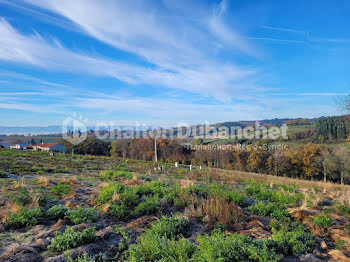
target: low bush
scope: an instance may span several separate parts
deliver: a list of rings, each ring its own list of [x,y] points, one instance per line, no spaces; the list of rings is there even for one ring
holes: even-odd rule
[[[144,198],[145,200],[136,206],[135,210],[133,211],[137,214],[143,214],[141,215],[148,214],[155,214],[158,210],[160,207],[160,200],[158,196],[157,195],[155,196],[145,196]]]
[[[107,171],[103,171],[100,176],[102,180],[107,181],[113,181],[118,180],[122,178],[132,179],[133,175],[132,173],[127,171],[128,170],[121,170],[117,171],[113,170],[105,170]]]
[[[22,188],[17,191],[16,192],[15,194],[11,196],[11,198],[17,205],[24,206],[31,203],[32,202],[32,198],[30,193],[28,189],[26,188]]]
[[[135,189],[130,187],[127,187],[123,192],[119,194],[118,198],[118,202],[120,202],[126,206],[130,208],[138,204],[139,198],[139,197]]]
[[[80,206],[75,209],[67,210],[65,215],[65,219],[71,223],[75,225],[78,224],[86,223],[90,223],[96,221],[98,217],[97,211],[93,208],[84,208]]]
[[[290,194],[283,191],[277,190],[273,190],[263,184],[251,184],[246,187],[245,191],[247,195],[259,200],[266,200],[270,202],[273,202],[283,204],[300,204],[304,198],[304,196],[302,193],[298,193]]]
[[[89,257],[86,253],[82,256],[78,256],[76,259],[72,259],[67,252],[66,257],[66,261],[69,262],[96,262],[96,259],[92,257]]]
[[[335,223],[331,218],[330,216],[326,215],[320,215],[316,216],[313,222],[315,224],[323,228],[327,228],[331,226],[335,225]]]
[[[337,208],[338,212],[344,215],[350,215],[350,206],[345,204],[341,204],[343,205],[338,205]]]
[[[177,216],[170,217],[164,216],[158,221],[152,224],[152,227],[147,233],[161,237],[174,238],[185,233],[187,225],[188,225],[188,220],[182,216],[177,215]]]
[[[55,205],[59,200],[59,198],[58,196],[54,196],[46,193],[41,193],[39,196],[39,201],[38,199],[39,205],[39,206],[43,208],[44,209],[48,209]]]
[[[57,184],[57,185],[50,188],[50,192],[51,192],[57,195],[62,196],[67,194],[71,192],[73,189],[69,184],[61,183]]]
[[[122,221],[126,220],[130,215],[130,210],[123,204],[118,204],[112,203],[109,208],[108,211],[108,215]]]
[[[104,204],[111,201],[113,197],[114,194],[117,194],[123,192],[125,188],[125,186],[121,184],[113,183],[103,188],[102,188],[96,200],[96,202],[100,204]]]
[[[249,207],[250,212],[255,215],[266,216],[270,216],[278,219],[282,219],[288,216],[288,213],[285,207],[283,206],[279,206],[275,203],[265,203],[261,201],[256,203],[255,204],[255,205]]]
[[[64,206],[62,205],[56,205],[47,210],[47,216],[51,219],[55,219],[62,218],[64,217],[67,210],[68,209]]]
[[[41,208],[31,208],[33,209],[26,208],[22,208],[19,212],[15,213],[10,213],[8,218],[6,222],[6,227],[10,229],[17,229],[29,226],[37,225],[41,219],[42,217],[42,213],[40,209]]]
[[[243,261],[276,262],[280,260],[282,256],[278,254],[272,249],[268,248],[264,242],[260,240],[255,240],[243,235],[235,235],[235,234],[227,236],[219,231],[215,230],[211,236],[207,235],[199,236],[197,237],[198,245],[193,261],[199,262],[216,261],[228,262],[235,261],[239,262]]]
[[[90,228],[86,228],[81,232],[76,231],[69,227],[67,227],[63,233],[58,233],[56,232],[55,236],[52,240],[51,244],[49,245],[48,249],[55,252],[61,252],[70,249],[75,248],[82,245],[95,242],[98,238],[95,234],[96,229],[94,228],[96,227]]]
[[[315,247],[315,242],[313,237],[311,234],[307,233],[303,230],[295,230],[288,232],[284,230],[282,230],[273,233],[272,238],[273,241],[268,240],[267,243],[270,248],[274,248],[277,252],[282,254],[286,256],[291,255],[298,255],[307,253],[311,253]]]
[[[168,239],[164,237],[160,237],[155,235],[149,234],[144,234],[139,237],[136,244],[131,245],[127,253],[126,257],[126,261],[133,262],[158,261],[181,262],[186,262],[193,261],[191,258],[196,250],[196,246],[186,239],[182,238],[177,241]]]

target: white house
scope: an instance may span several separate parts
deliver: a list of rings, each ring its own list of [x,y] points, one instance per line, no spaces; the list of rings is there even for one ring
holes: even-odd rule
[[[5,148],[9,149],[11,145],[13,142],[11,141],[0,141],[0,148]]]
[[[41,144],[33,145],[33,150],[36,151],[43,151],[60,152],[65,153],[66,151],[66,147],[63,145],[56,143],[39,143]]]
[[[11,144],[10,147],[12,149],[25,149],[23,148],[27,146],[30,145],[30,143],[24,142],[15,142]]]

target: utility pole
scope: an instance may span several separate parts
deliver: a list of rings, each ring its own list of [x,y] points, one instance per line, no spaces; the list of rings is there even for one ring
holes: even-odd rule
[[[158,161],[157,156],[157,143],[156,138],[155,136],[154,142],[155,142],[154,146],[155,150],[155,163],[159,162]]]

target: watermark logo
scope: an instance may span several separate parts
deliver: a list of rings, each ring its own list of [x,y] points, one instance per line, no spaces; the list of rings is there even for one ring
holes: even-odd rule
[[[177,127],[169,128],[157,127],[142,125],[137,121],[135,126],[119,126],[114,122],[100,122],[95,124],[94,127],[87,128],[87,120],[75,113],[74,116],[66,118],[62,124],[62,137],[73,145],[77,145],[87,139],[88,135],[91,135],[98,139],[112,139],[110,140],[119,139],[157,138],[177,139],[181,140],[190,138],[191,139],[233,139],[234,141],[241,140],[270,140],[268,141],[284,140],[288,140],[287,132],[288,126],[284,124],[278,126],[268,125],[261,125],[258,121],[250,125],[232,126],[228,126],[224,125],[220,126],[214,125],[210,125],[208,121],[203,125],[190,125],[186,123],[178,123]]]
[[[77,145],[87,139],[87,128],[85,124],[87,121],[82,118],[82,116],[78,116],[77,114],[74,114],[73,117],[69,117],[65,119],[62,123],[62,138],[74,145]]]

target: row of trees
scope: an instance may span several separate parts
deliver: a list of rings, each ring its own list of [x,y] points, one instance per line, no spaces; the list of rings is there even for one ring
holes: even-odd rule
[[[168,139],[161,138],[157,140],[157,150],[158,160],[162,162],[172,163],[177,162],[185,164],[199,165],[212,167],[268,174],[272,175],[315,180],[321,180],[346,183],[350,183],[350,159],[349,150],[344,147],[338,146],[333,148],[322,145],[318,145],[310,142],[297,148],[290,148],[283,150],[269,150],[265,142],[257,142],[253,144],[247,149],[224,150],[216,149],[204,149],[192,150],[179,144],[177,141]],[[154,161],[154,140],[150,138],[132,139],[121,139],[111,142],[102,141],[91,136],[77,146],[73,146],[64,140],[59,142],[65,144],[68,150],[80,154],[103,155],[109,155],[115,157],[129,158],[150,161]]]
[[[171,163],[177,162],[187,164],[199,165],[220,168],[245,171],[297,178],[321,180],[337,182],[350,182],[350,156],[349,151],[344,147],[338,147],[333,149],[322,145],[318,145],[311,142],[298,148],[290,148],[286,150],[268,150],[268,147],[262,142],[258,142],[252,145],[247,150],[233,150],[201,149],[192,151],[182,146],[177,141],[166,139],[157,139],[157,148],[158,160]],[[118,157],[131,158],[150,161],[154,159],[154,139],[135,139],[133,140],[118,140],[111,143],[111,148],[110,155]]]
[[[316,124],[316,137],[320,140],[328,139],[331,140],[345,140],[350,133],[350,114],[345,116],[323,117],[318,120]]]
[[[270,151],[261,146],[257,146],[250,150],[223,151],[217,150],[198,150],[193,153],[193,163],[215,167],[267,174],[286,177],[321,180],[337,182],[350,182],[350,156],[349,151],[344,147],[333,149],[329,147],[317,145],[311,142],[298,148],[294,148],[286,150],[278,150]]]

